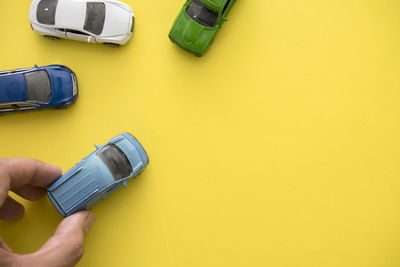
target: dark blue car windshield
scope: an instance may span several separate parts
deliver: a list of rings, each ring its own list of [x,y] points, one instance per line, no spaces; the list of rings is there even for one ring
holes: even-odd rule
[[[38,70],[40,71],[36,71],[25,73],[24,76],[26,84],[26,100],[34,102],[47,103],[51,100],[51,87],[49,77],[46,71],[42,70]]]
[[[204,26],[208,27],[212,27],[216,26],[218,18],[218,11],[215,10],[205,5],[205,4],[198,0],[193,0],[186,10],[187,15],[190,17],[195,21]]]

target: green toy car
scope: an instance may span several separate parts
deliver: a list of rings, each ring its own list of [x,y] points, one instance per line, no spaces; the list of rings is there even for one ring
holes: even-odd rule
[[[216,35],[223,23],[223,22],[227,20],[227,15],[231,9],[236,0],[187,0],[174,22],[169,34],[170,40],[182,48],[198,56],[202,56],[211,45]]]

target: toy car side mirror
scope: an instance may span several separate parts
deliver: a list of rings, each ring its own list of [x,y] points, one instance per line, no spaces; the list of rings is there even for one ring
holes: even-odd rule
[[[227,21],[228,19],[225,17],[223,17],[223,21]]]
[[[101,146],[97,144],[95,144],[93,145],[97,148],[95,149],[100,149]]]

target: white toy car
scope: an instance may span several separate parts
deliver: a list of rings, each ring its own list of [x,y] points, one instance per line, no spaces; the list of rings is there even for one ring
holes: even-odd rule
[[[29,17],[32,29],[42,35],[50,39],[58,39],[62,38],[95,43],[103,43],[110,46],[118,46],[127,43],[132,36],[134,28],[135,20],[134,15],[131,9],[127,4],[114,0],[33,0],[30,8]]]

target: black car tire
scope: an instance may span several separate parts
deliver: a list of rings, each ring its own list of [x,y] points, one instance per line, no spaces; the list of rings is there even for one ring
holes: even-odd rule
[[[59,40],[60,38],[55,36],[45,35],[43,36],[46,38],[52,40]]]
[[[120,45],[121,44],[111,43],[106,42],[104,43],[103,44],[109,47],[119,47]]]

